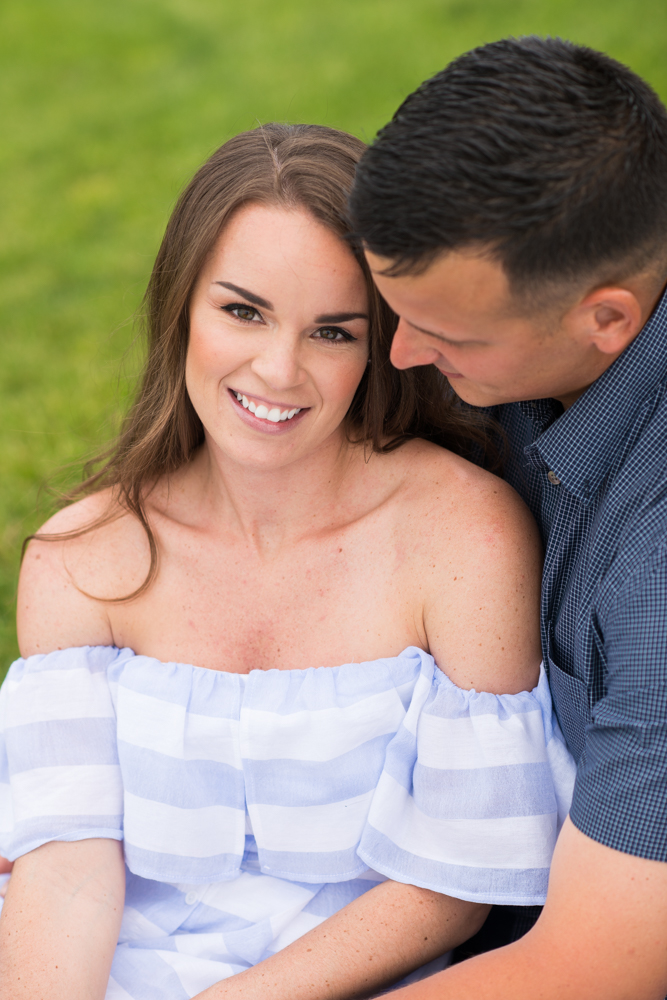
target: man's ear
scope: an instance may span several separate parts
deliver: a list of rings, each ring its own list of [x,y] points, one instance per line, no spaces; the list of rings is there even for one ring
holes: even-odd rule
[[[604,354],[611,355],[620,354],[633,340],[644,324],[642,307],[636,295],[628,289],[615,286],[598,288],[570,309],[564,320],[577,337],[586,340]]]

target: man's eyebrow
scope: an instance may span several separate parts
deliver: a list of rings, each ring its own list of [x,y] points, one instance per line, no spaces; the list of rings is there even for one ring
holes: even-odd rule
[[[462,341],[457,341],[447,337],[442,334],[436,333],[430,330],[427,330],[408,320],[406,320],[410,326],[422,333],[448,344],[459,345],[465,343],[481,343],[481,341],[468,340]]]
[[[407,320],[408,324],[415,329],[427,335],[435,338],[439,340],[452,343],[453,342],[443,335],[434,332],[423,328],[411,321]]]
[[[344,313],[330,314],[325,314],[315,317],[315,323],[333,323],[331,324],[353,321],[351,320],[360,319],[368,320],[368,315],[360,312],[342,312]]]
[[[245,298],[250,302],[256,305],[269,310],[273,310],[273,305],[263,298],[252,293],[247,290],[228,282],[222,281],[216,281],[213,283],[222,286]]]

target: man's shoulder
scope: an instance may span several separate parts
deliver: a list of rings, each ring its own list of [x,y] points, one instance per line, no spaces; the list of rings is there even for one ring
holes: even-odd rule
[[[612,486],[598,515],[595,548],[608,548],[611,554],[600,597],[627,594],[642,587],[656,572],[664,576],[667,568],[667,476],[647,471],[644,475],[622,477]],[[667,610],[667,590],[664,595],[664,605]]]
[[[656,548],[661,547],[667,537],[667,392],[663,391],[656,397],[647,400],[614,463],[603,489],[603,498],[601,506],[601,520],[618,533],[617,555],[643,562]]]

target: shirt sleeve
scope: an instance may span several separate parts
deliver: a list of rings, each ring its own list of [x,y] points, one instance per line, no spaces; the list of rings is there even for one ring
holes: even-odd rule
[[[122,840],[123,789],[118,761],[115,714],[106,673],[107,666],[119,653],[111,647],[83,647],[34,656],[14,662],[0,692],[0,853],[12,860],[50,841],[73,841],[96,837]]]
[[[630,575],[600,621],[601,640],[599,650],[606,660],[606,686],[602,697],[594,704],[586,734],[585,752],[580,761],[571,810],[571,819],[579,830],[596,841],[622,852],[654,860],[667,861],[667,544],[665,540],[636,573]]]

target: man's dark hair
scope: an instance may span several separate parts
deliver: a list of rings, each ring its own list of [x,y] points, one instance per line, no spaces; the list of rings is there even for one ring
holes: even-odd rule
[[[490,249],[505,271],[514,290],[530,290],[543,283],[578,282],[605,272],[605,281],[619,268],[621,277],[642,270],[656,255],[663,260],[667,246],[667,111],[653,90],[628,68],[601,53],[560,39],[530,37],[497,41],[462,55],[409,96],[361,159],[351,199],[353,227],[371,251],[392,261],[388,274],[420,273],[442,252],[478,247]]]

